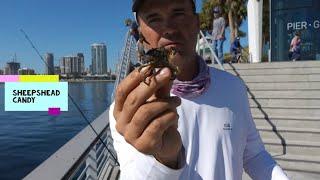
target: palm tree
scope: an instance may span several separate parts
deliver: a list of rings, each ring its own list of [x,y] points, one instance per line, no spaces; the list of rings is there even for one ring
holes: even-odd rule
[[[228,13],[228,17],[229,25],[231,32],[230,38],[231,42],[239,35],[239,29],[243,21],[244,20],[245,20],[247,16],[247,12],[246,5],[247,1],[245,0],[226,0],[226,2],[224,8],[225,8],[227,13]]]

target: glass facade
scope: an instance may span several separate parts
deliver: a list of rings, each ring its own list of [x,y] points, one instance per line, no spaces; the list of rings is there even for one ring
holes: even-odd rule
[[[291,41],[297,31],[301,33],[301,60],[320,60],[320,0],[271,0],[271,57],[272,61],[284,61],[289,60],[288,54]]]

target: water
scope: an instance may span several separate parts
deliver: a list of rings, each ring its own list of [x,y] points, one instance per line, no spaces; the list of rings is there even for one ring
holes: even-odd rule
[[[4,112],[4,84],[0,84],[0,180],[22,179],[25,176],[45,160],[52,154],[84,128],[88,125],[80,115],[69,99],[69,110],[56,117],[48,116],[46,112]],[[88,83],[69,83],[69,93],[81,108],[91,122],[93,120],[109,107],[114,84],[106,82],[92,82]]]

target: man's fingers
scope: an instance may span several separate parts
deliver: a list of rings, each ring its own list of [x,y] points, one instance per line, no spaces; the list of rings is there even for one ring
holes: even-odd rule
[[[124,79],[121,82],[118,86],[116,90],[115,99],[114,114],[114,118],[115,116],[117,120],[118,113],[122,111],[123,105],[129,93],[134,89],[147,77],[149,69],[148,67],[144,67],[146,68],[142,68],[140,71],[137,69],[132,72]]]
[[[127,138],[128,139],[136,139],[140,137],[143,132],[150,123],[150,121],[151,121],[163,113],[170,110],[171,111],[175,112],[177,107],[181,104],[181,101],[179,97],[171,97],[165,100],[160,100],[158,99],[152,102],[150,102],[141,106],[138,110],[133,117],[131,121],[128,125],[124,134]]]
[[[170,77],[170,82],[166,84],[162,87],[155,93],[155,97],[160,98],[166,98],[170,96],[170,93],[173,82]]]
[[[162,146],[162,139],[163,134],[169,127],[174,126],[176,125],[179,118],[179,117],[177,113],[172,111],[168,111],[158,118],[154,119],[147,127],[139,138],[135,140],[133,144],[136,149],[141,152],[146,154],[150,154],[155,152],[155,151],[160,149]]]
[[[167,68],[163,68],[160,73],[155,76],[151,76],[146,79],[146,80],[148,84],[144,83],[146,82],[141,82],[139,86],[138,86],[129,94],[125,100],[122,110],[121,117],[120,116],[121,122],[119,123],[127,124],[129,123],[133,116],[141,105],[145,104],[147,100],[148,99],[160,88],[169,83],[171,75],[171,71]]]

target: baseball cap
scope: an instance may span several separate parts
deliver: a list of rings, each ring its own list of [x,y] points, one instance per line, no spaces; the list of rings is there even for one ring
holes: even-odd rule
[[[138,10],[145,0],[133,0],[132,11],[133,12],[137,12]],[[194,6],[195,8],[196,1],[197,0],[192,0]]]
[[[220,13],[221,12],[221,8],[217,6],[217,8],[216,6],[213,10],[213,13]]]

